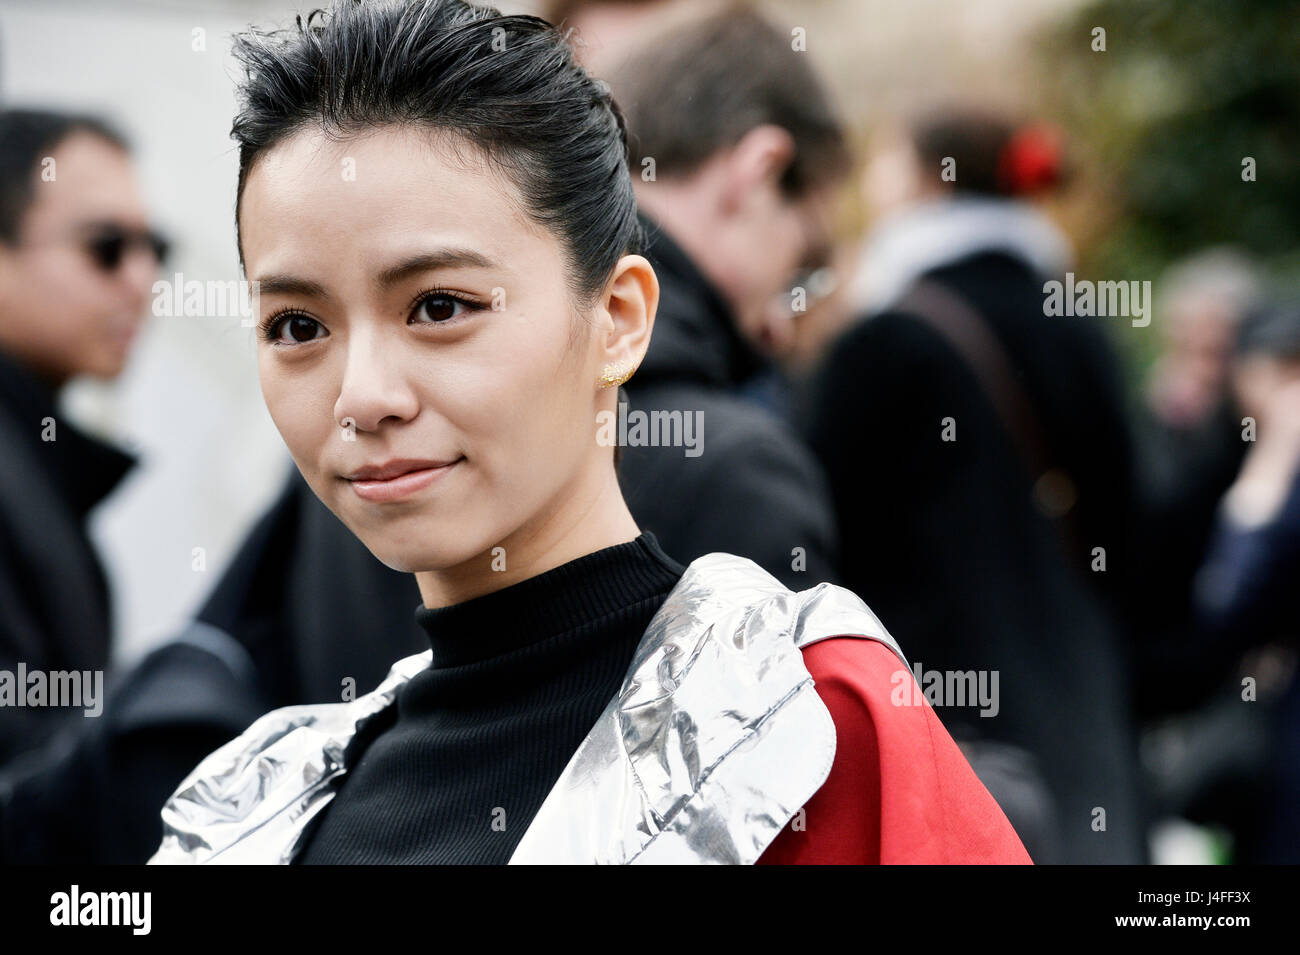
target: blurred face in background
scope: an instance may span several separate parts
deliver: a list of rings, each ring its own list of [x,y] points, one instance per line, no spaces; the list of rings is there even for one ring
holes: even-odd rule
[[[769,220],[770,230],[764,250],[755,249],[748,261],[747,279],[755,291],[752,309],[747,303],[737,314],[742,333],[768,355],[785,355],[794,343],[796,323],[817,292],[809,283],[813,273],[830,267],[832,258],[832,227],[835,190],[828,185],[796,199],[778,193],[776,209]]]
[[[885,126],[873,140],[863,172],[862,189],[869,213],[874,218],[884,217],[916,202],[942,194],[937,174],[924,175],[915,145],[902,125]]]
[[[836,182],[827,183],[794,197],[781,188],[781,179],[793,156],[794,142],[786,131],[774,126],[760,126],[747,133],[735,147],[720,152],[697,171],[676,181],[635,184],[646,211],[661,223],[729,303],[739,332],[758,348],[771,354],[780,354],[792,343],[794,315],[791,311],[794,287],[807,273],[829,263]]]
[[[1188,295],[1170,303],[1166,322],[1168,360],[1176,366],[1193,401],[1200,407],[1209,407],[1224,394],[1233,340],[1239,317],[1230,304],[1213,297],[1201,295]]]
[[[51,152],[52,163],[33,169],[33,200],[22,220],[18,242],[14,246],[0,245],[0,347],[55,384],[81,373],[105,379],[120,374],[144,317],[160,261],[147,241],[148,221],[145,205],[135,182],[129,158],[118,146],[94,134],[74,131]],[[42,178],[44,168],[53,178]]]
[[[782,260],[772,266],[788,277],[767,300],[765,309],[755,308],[752,316],[746,315],[741,318],[742,332],[765,353],[774,356],[786,356],[795,345],[799,324],[805,315],[837,281],[833,239],[834,188],[828,186],[795,200],[787,200],[787,207],[794,210],[794,223],[781,227],[792,231],[783,233],[786,239],[795,238],[789,245],[782,243]]]
[[[533,542],[582,522],[617,485],[610,448],[596,443],[596,412],[613,408],[617,390],[597,387],[624,295],[657,294],[653,273],[643,257],[625,256],[610,279],[611,296],[589,307],[577,304],[568,287],[570,265],[558,236],[529,218],[517,189],[469,145],[441,135],[393,125],[344,142],[325,138],[314,127],[293,134],[255,160],[240,201],[242,247],[248,279],[260,283],[259,373],[268,409],[298,467],[316,494],[382,562],[403,572],[456,571],[502,545],[515,563]],[[355,176],[340,175],[350,162]]]

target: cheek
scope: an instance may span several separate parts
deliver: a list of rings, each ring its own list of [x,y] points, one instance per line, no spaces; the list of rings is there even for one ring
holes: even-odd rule
[[[766,307],[770,299],[787,289],[800,259],[798,221],[790,217],[782,207],[773,205],[764,208],[761,220],[751,231],[752,236],[739,270],[740,274],[734,294],[738,300],[750,302],[755,308]]]
[[[717,255],[714,268],[714,281],[725,298],[734,306],[738,305],[742,307],[753,299],[755,282],[762,282],[766,266],[767,249],[753,238],[756,233],[754,229],[744,228],[716,246]]]
[[[112,297],[105,291],[103,277],[77,255],[40,256],[31,266],[18,292],[20,310],[38,319],[46,333],[75,332],[83,335],[102,330],[104,316],[111,311]]]
[[[308,374],[296,374],[278,366],[274,358],[267,354],[268,345],[259,345],[259,376],[266,407],[290,454],[305,474],[313,473],[319,468],[325,443],[335,432],[332,406],[323,400],[324,388]]]
[[[490,481],[515,489],[523,487],[537,488],[566,473],[582,444],[585,410],[591,410],[580,381],[583,343],[568,344],[568,314],[552,316],[544,327],[514,317],[506,320],[515,326],[501,329],[487,355],[476,366],[477,387],[460,389],[455,408],[448,408],[449,417],[463,428],[470,457],[476,456]],[[591,433],[594,441],[595,427],[593,410]]]

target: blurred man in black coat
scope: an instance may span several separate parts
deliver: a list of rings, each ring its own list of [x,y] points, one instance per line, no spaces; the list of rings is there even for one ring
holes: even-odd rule
[[[830,251],[829,223],[832,195],[849,168],[849,154],[842,131],[804,53],[793,51],[788,38],[751,10],[733,10],[676,26],[636,51],[609,79],[628,123],[631,165],[661,293],[649,352],[626,387],[627,401],[620,478],[629,507],[640,526],[656,535],[666,552],[685,563],[714,550],[747,556],[796,591],[837,578],[835,532],[824,477],[802,443],[777,417],[740,393],[768,363],[768,356],[790,319],[801,276],[823,264]]]
[[[25,110],[0,111],[0,671],[26,678],[16,692],[27,693],[33,673],[59,671],[102,676],[110,657],[111,617],[106,578],[84,527],[89,512],[118,484],[133,463],[131,457],[75,427],[57,409],[58,390],[75,375],[113,378],[121,372],[145,310],[166,244],[151,230],[122,137],[96,118]],[[30,708],[9,700],[0,720],[0,765],[20,753],[38,748],[69,718],[80,718],[82,710],[52,705]]]

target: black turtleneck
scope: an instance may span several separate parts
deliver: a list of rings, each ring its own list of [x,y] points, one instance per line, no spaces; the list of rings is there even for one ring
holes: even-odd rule
[[[301,864],[415,863],[420,864],[506,864],[560,773],[620,687],[645,628],[685,569],[663,553],[652,534],[644,533],[634,541],[603,549],[503,589],[450,607],[416,610],[417,623],[426,631],[432,650],[432,664],[403,685],[394,704],[365,724],[344,756],[349,772],[294,862]]]

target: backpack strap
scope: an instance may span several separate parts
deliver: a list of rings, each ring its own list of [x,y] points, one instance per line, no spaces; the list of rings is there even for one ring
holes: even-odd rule
[[[1073,553],[1077,537],[1071,513],[1077,500],[1077,487],[1069,474],[1055,463],[1039,419],[1004,347],[983,316],[964,299],[936,281],[919,278],[892,307],[919,320],[940,335],[957,353],[973,373],[1017,449],[1031,480],[1033,502],[1039,512],[1054,523],[1070,564],[1076,562]]]

